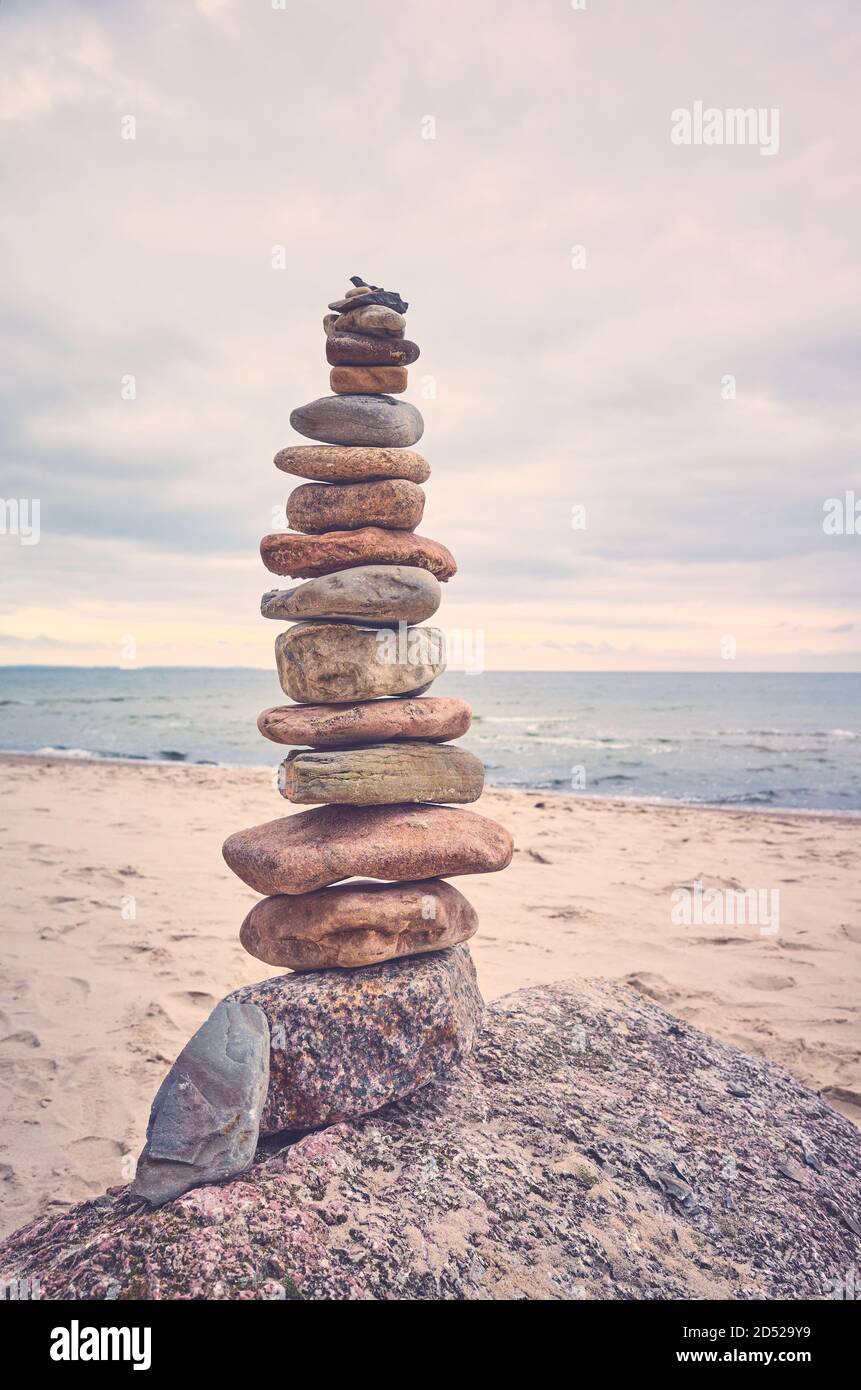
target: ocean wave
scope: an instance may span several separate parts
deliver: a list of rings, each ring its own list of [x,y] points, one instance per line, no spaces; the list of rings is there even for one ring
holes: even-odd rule
[[[764,805],[773,806],[777,803],[780,793],[769,787],[755,792],[723,793],[715,793],[703,795],[694,795],[687,799],[693,804],[724,805]],[[798,794],[797,790],[784,789],[782,796]]]
[[[854,739],[861,737],[858,732],[846,729],[838,728],[827,730],[793,730],[773,728],[730,728],[728,729],[716,729],[694,730],[692,736],[713,738],[728,737],[776,737],[788,739],[823,738]]]
[[[82,748],[69,747],[62,745],[53,745],[39,748],[29,756],[48,757],[59,757],[71,759],[88,760],[150,761],[149,755],[140,753],[125,752],[113,750],[98,750]]]
[[[7,751],[26,756],[62,758],[76,760],[108,761],[159,762],[188,762],[189,754],[175,750],[161,750],[153,754],[107,749],[96,749],[73,747],[62,745],[46,745],[33,751],[16,749]],[[198,762],[211,762],[207,759],[199,759]]]

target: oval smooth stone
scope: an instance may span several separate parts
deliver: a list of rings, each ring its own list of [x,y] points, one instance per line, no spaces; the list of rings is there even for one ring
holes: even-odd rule
[[[349,396],[335,395],[321,398],[294,409],[290,416],[290,424],[300,435],[326,443],[354,446],[369,445],[392,447],[409,447],[421,438],[425,426],[420,412],[410,403],[397,401],[385,395],[358,394]]]
[[[404,633],[390,629],[377,629],[344,624],[303,622],[296,624],[276,639],[275,650],[279,679],[285,694],[299,703],[346,703],[392,695],[416,694],[426,689],[446,668],[444,632],[437,628],[411,627]]]
[[[457,565],[450,551],[440,543],[412,532],[388,530],[382,528],[369,527],[351,531],[330,532],[311,536],[284,532],[267,535],[261,540],[260,551],[265,567],[272,573],[294,577],[313,577],[368,564],[395,564],[425,568],[444,583],[457,571]]]
[[[276,467],[293,475],[317,481],[371,481],[390,478],[422,483],[430,476],[430,467],[422,456],[410,450],[368,447],[351,447],[324,445],[304,445],[285,448],[275,455],[274,462]]]
[[[269,591],[261,601],[261,616],[274,619],[301,620],[335,620],[371,623],[421,622],[431,617],[438,609],[441,599],[440,584],[429,571],[413,566],[369,565],[346,570],[309,580],[293,589]]]
[[[243,881],[262,895],[308,893],[355,875],[391,881],[422,879],[501,871],[510,863],[513,853],[513,838],[503,826],[477,813],[453,807],[432,805],[417,807],[394,806],[372,807],[323,806],[277,819],[230,835],[222,846],[226,865]]]
[[[407,366],[416,361],[421,353],[418,345],[409,340],[335,331],[326,336],[326,359],[332,366]]]
[[[356,332],[362,334],[399,337],[404,337],[406,325],[405,317],[393,309],[380,305],[370,305],[340,314],[334,323],[334,332]]]
[[[291,745],[309,745],[315,748],[329,748],[403,739],[444,740],[460,738],[471,726],[471,708],[466,702],[455,698],[429,696],[418,698],[390,698],[348,705],[329,704],[273,707],[262,712],[256,723],[260,733],[273,742]]]
[[[338,366],[330,370],[330,387],[333,392],[341,394],[389,393],[398,394],[406,390],[408,382],[407,368],[401,367]]]
[[[426,495],[418,485],[402,479],[391,479],[372,482],[347,484],[307,483],[295,488],[288,497],[286,511],[289,526],[294,530],[306,533],[322,533],[327,531],[357,529],[368,526],[376,526],[412,531],[422,519]]]
[[[321,750],[302,749],[289,754],[279,769],[279,792],[288,800],[297,804],[379,805],[434,802],[447,803],[471,803],[480,797],[484,783],[484,767],[480,760],[469,751],[449,743],[427,744],[416,740],[391,744],[379,744],[364,748]]]
[[[297,970],[361,967],[396,958],[440,950],[472,938],[478,927],[477,911],[455,887],[443,880],[432,879],[415,882],[388,884],[360,881],[307,894],[270,896],[256,903],[240,926],[240,940],[247,953],[270,965]]]

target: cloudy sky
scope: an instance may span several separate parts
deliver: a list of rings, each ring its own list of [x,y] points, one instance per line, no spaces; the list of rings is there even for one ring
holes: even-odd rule
[[[39,544],[0,534],[0,661],[120,665],[132,637],[138,664],[270,665],[274,625],[258,617],[259,592],[273,585],[256,552],[290,485],[270,459],[291,441],[290,408],[328,391],[320,316],[354,273],[399,291],[410,301],[409,333],[423,348],[407,393],[426,417],[422,450],[432,467],[423,532],[448,544],[460,564],[439,617],[445,627],[484,630],[487,666],[500,669],[726,669],[727,638],[735,643],[735,669],[861,670],[861,534],[825,534],[822,504],[861,487],[858,444],[859,16],[857,0],[661,0],[529,0],[146,0],[0,0],[0,156],[3,172],[2,497],[40,500]],[[761,108],[773,146],[672,143],[673,111]]]

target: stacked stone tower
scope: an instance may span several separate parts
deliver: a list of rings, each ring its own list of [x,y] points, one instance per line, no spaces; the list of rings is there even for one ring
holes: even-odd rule
[[[470,1051],[481,1021],[482,1003],[467,942],[478,927],[476,911],[448,878],[503,869],[512,858],[512,840],[505,828],[457,805],[477,800],[485,780],[480,760],[451,742],[467,731],[472,713],[464,701],[424,695],[445,666],[444,634],[422,623],[433,616],[456,563],[445,546],[414,533],[423,512],[428,463],[411,448],[424,432],[421,414],[396,398],[420,349],[404,337],[406,304],[398,296],[353,278],[353,287],[324,320],[332,394],[293,411],[291,424],[315,444],[287,448],[275,457],[278,469],[311,480],[293,489],[286,505],[291,532],[264,536],[260,550],[269,571],[306,580],[293,589],[268,591],[262,599],[263,616],[291,624],[275,641],[280,684],[295,704],[264,710],[257,723],[266,738],[295,748],[280,766],[279,791],[290,802],[311,807],[231,835],[222,851],[229,867],[262,897],[240,927],[242,944],[257,959],[292,971],[242,988],[222,1000],[180,1054],[156,1095],[131,1194],[158,1205],[199,1184],[229,1178],[252,1163],[259,1135],[307,1130],[369,1113],[441,1076]]]
[[[263,595],[262,614],[294,623],[275,642],[281,688],[297,704],[265,710],[258,722],[262,734],[278,743],[301,746],[280,765],[279,787],[289,802],[319,807],[232,835],[223,849],[229,867],[266,898],[251,910],[240,931],[246,950],[269,964],[301,970],[364,966],[452,946],[469,938],[477,928],[476,911],[446,878],[505,868],[513,850],[508,831],[485,818],[451,805],[476,801],[483,789],[483,766],[475,756],[450,742],[468,730],[471,714],[465,701],[423,695],[446,665],[442,631],[419,625],[437,612],[443,583],[457,570],[445,546],[414,533],[422,517],[429,466],[413,449],[424,429],[418,409],[392,396],[407,389],[407,366],[419,357],[419,347],[404,337],[406,304],[398,295],[353,279],[351,288],[324,319],[332,394],[293,410],[291,425],[316,444],[285,448],[274,459],[278,469],[311,480],[295,488],[287,499],[287,519],[294,532],[264,536],[260,550],[268,570],[307,582]]]

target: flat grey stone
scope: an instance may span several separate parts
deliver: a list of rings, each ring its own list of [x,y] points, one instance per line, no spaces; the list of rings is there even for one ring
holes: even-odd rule
[[[427,570],[414,566],[388,565],[366,565],[311,579],[293,589],[269,591],[262,596],[261,613],[266,618],[296,620],[333,620],[387,624],[400,622],[419,623],[436,613],[441,601],[441,590],[437,578]]]
[[[408,448],[422,437],[424,423],[420,412],[411,404],[378,394],[353,394],[324,397],[294,409],[290,417],[291,427],[306,437],[326,443],[353,446],[367,445]]]
[[[447,743],[437,744],[406,740],[396,743],[381,743],[366,747],[324,750],[301,749],[289,754],[279,769],[279,790],[286,799],[299,804],[379,805],[434,802],[463,804],[477,800],[483,790],[484,770],[482,762],[469,751]]]

